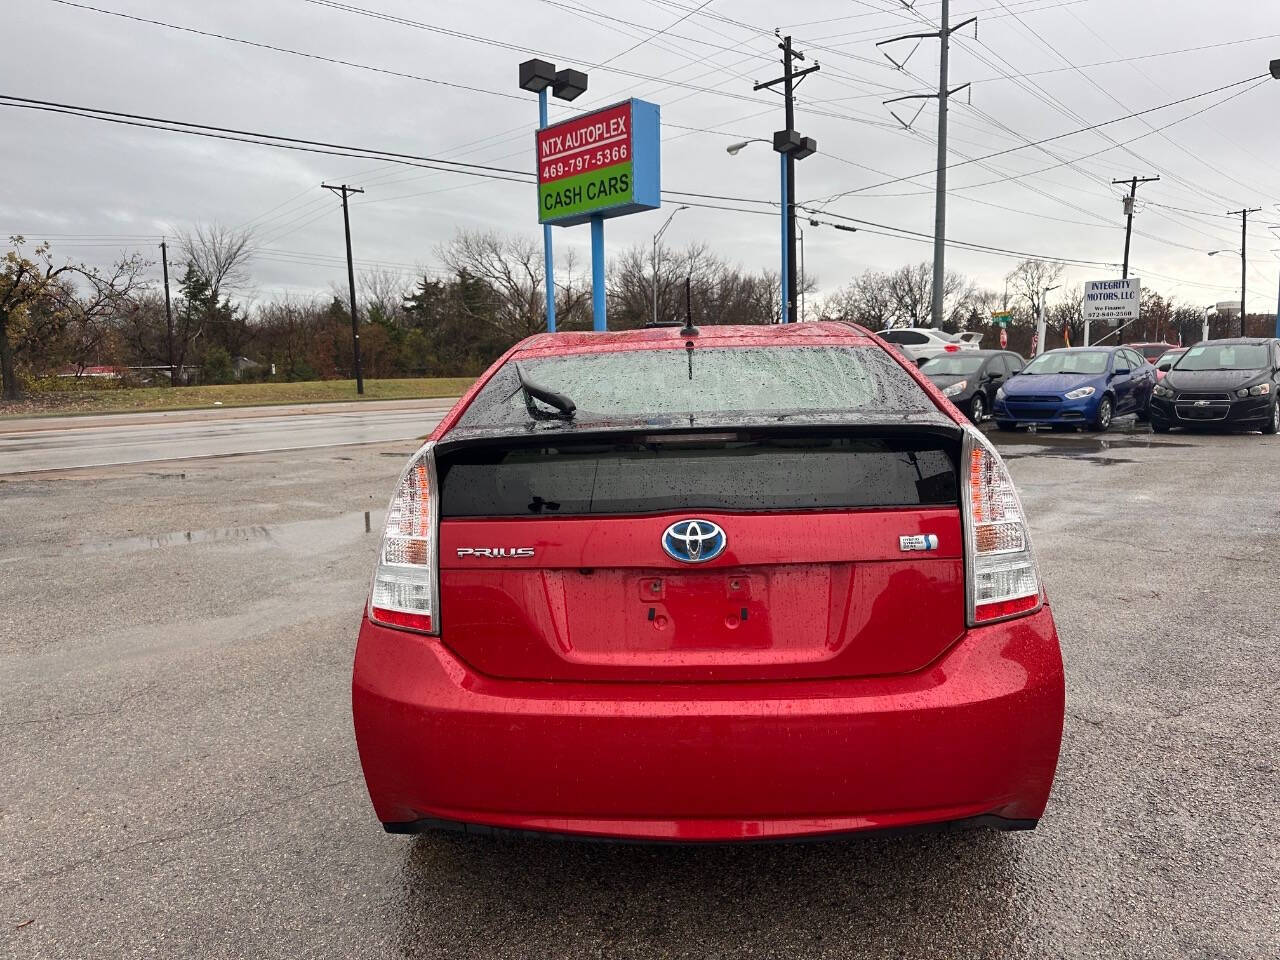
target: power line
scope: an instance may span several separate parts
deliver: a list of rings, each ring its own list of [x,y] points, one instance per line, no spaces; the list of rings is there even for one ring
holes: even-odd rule
[[[468,41],[558,61],[574,61],[576,58],[505,41],[498,40],[353,5],[330,0],[301,0],[308,4]],[[582,62],[581,66],[586,69],[598,69],[641,80],[662,83],[666,85],[741,101],[764,104],[768,101],[733,92],[645,74],[602,63]],[[877,126],[889,127],[879,122],[827,111],[820,115]]]
[[[715,0],[704,0],[697,8],[682,15],[670,24],[643,38],[633,45],[603,61],[600,66],[606,65],[632,52],[642,46],[661,36],[682,22],[709,5]]]
[[[424,156],[237,129],[103,109],[0,94],[0,105],[68,115],[105,122],[195,136],[209,137],[284,149],[358,159],[369,159],[440,171],[524,184],[536,183],[533,172],[459,161],[446,161]],[[777,205],[771,201],[671,189],[663,189],[663,195]]]
[[[525,100],[521,95],[409,73],[307,52],[277,45],[195,28],[67,0],[47,0],[59,5],[181,32],[331,64],[472,92],[516,100]]]
[[[514,179],[534,176],[530,172],[493,166],[348,145],[177,120],[173,120],[124,112],[0,94],[0,105],[76,115],[88,118],[156,129],[168,129],[172,132],[257,143],[289,149],[390,162],[402,162],[446,172],[478,174],[495,179]],[[514,182],[529,182],[523,178]]]
[[[1216,87],[1206,91],[1111,119],[997,151],[978,157],[956,162],[948,165],[949,170],[977,163],[1060,140],[1175,106],[1243,85],[1268,78],[1270,74],[1261,74]],[[813,202],[828,203],[846,196],[897,183],[915,179],[937,173],[935,168],[842,192]]]
[[[979,41],[980,45],[991,51],[998,58],[994,62],[987,57],[974,51],[970,51],[983,63],[988,66],[1000,75],[999,79],[1013,80],[1018,86],[1035,97],[1066,116],[1081,123],[1086,122],[1084,117],[1072,110],[1034,81],[1029,84],[1018,78],[1035,75],[1031,74],[1015,75],[1004,69],[1004,58],[993,50],[986,42]],[[1013,134],[1025,143],[1030,144],[1030,139],[1025,136],[1014,131],[1006,125],[1001,123],[979,109],[975,108],[975,112],[984,117],[991,123]],[[1113,145],[1121,147],[1146,165],[1153,165],[1150,161],[1142,157],[1130,149],[1123,143],[1119,143],[1112,138],[1106,137]],[[1107,179],[1103,176],[1095,173],[1085,175],[1103,185]],[[1068,65],[1065,70],[1078,70],[1070,61],[1055,50],[1054,52]],[[927,24],[931,22],[917,10],[911,10],[915,16]],[[1040,42],[1045,42],[1019,19],[1019,24],[1025,29],[1033,33]],[[1041,147],[1040,149],[1055,160],[1060,159],[1053,153]],[[895,15],[906,18],[906,14],[895,11]],[[1198,190],[1194,184],[1185,184],[1194,190]],[[996,0],[1004,6],[1008,5],[1002,0]],[[1068,165],[1075,169],[1074,162],[1069,162]],[[1091,79],[1086,77],[1089,82],[1094,83]],[[914,77],[917,81],[921,78]],[[1075,16],[1074,11],[1070,15]],[[1078,170],[1083,174],[1084,170]],[[1198,191],[1204,193],[1203,189]],[[1096,153],[1089,156],[1098,155]]]

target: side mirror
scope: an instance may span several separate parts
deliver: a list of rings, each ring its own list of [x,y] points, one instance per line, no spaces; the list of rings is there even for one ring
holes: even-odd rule
[[[1128,375],[1132,372],[1127,368],[1123,368],[1117,367],[1113,372],[1112,376],[1115,377]]]
[[[1172,364],[1168,363],[1163,363],[1165,364],[1161,364],[1156,368],[1160,371],[1167,373],[1171,368]]]

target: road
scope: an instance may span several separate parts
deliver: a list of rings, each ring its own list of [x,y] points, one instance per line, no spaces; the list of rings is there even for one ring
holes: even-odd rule
[[[375,402],[264,408],[228,408],[221,410],[177,411],[167,413],[48,418],[0,422],[0,475],[95,466],[119,465],[275,451],[309,449],[417,438],[428,434],[455,399]]]
[[[486,957],[1255,958],[1273,955],[1280,938],[1277,656],[1280,439],[1255,436],[1161,437],[1123,432],[1110,436],[998,436],[1026,501],[1064,646],[1069,708],[1059,774],[1048,813],[1036,833],[943,835],[811,845],[690,848],[503,842],[439,835],[385,836],[365,797],[350,726],[349,677],[355,631],[388,493],[413,441],[340,447],[16,476],[0,480],[0,730],[0,957]]]

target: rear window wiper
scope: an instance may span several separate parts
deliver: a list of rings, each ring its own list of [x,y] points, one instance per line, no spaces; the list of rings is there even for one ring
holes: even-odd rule
[[[539,420],[557,419],[570,420],[576,415],[576,405],[569,397],[542,386],[530,380],[525,374],[520,364],[513,364],[520,387],[525,397],[525,405],[530,417]],[[538,409],[534,403],[535,399],[556,409],[557,413],[548,413]]]

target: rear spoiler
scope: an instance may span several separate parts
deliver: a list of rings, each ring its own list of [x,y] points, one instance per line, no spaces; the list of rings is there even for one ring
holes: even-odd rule
[[[965,332],[959,332],[956,336],[960,341],[968,343],[979,343],[983,336],[982,332],[976,331],[967,331]]]
[[[847,416],[825,420],[763,422],[758,419],[729,418],[695,424],[597,424],[556,421],[535,425],[451,430],[435,444],[437,457],[455,450],[480,445],[538,446],[550,444],[609,442],[633,438],[645,441],[661,440],[670,443],[681,437],[694,438],[701,434],[727,435],[815,435],[850,434],[873,435],[886,433],[930,435],[956,439],[963,437],[965,428],[940,411],[901,415],[893,418],[878,416]]]

